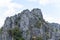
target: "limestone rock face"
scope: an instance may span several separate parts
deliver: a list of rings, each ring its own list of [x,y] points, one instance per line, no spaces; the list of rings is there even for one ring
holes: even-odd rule
[[[43,17],[41,10],[42,9],[35,8],[37,9],[34,9],[30,11],[28,9],[24,10],[20,13],[16,15],[9,17],[7,17],[4,24],[2,28],[2,34],[0,35],[0,39],[3,40],[14,40],[11,38],[13,37],[9,35],[7,31],[10,29],[12,29],[16,27],[20,27],[18,28],[23,32],[22,35],[25,40],[30,40],[34,39],[34,36],[36,40],[39,40],[36,38],[42,38],[42,40],[59,40],[60,36],[60,25],[58,24],[55,25],[55,23],[53,24],[54,23],[49,23],[44,20]],[[57,38],[55,37],[58,36]],[[57,27],[58,27],[58,28],[57,29]],[[56,30],[57,30],[57,31],[56,32]]]

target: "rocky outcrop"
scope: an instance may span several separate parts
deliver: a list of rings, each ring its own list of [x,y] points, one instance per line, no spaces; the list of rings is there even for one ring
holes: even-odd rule
[[[12,29],[16,27],[20,27],[18,28],[23,32],[22,35],[25,40],[33,40],[31,39],[39,40],[36,38],[42,38],[42,40],[60,40],[60,25],[59,24],[51,23],[46,22],[43,18],[43,17],[42,13],[40,9],[36,8],[37,9],[34,9],[30,11],[28,9],[24,10],[20,13],[16,15],[9,17],[7,17],[4,24],[2,29],[2,33],[0,37],[1,40],[14,40],[11,38],[13,37],[9,35],[7,31],[10,29]],[[56,37],[57,37],[57,38],[56,39]]]

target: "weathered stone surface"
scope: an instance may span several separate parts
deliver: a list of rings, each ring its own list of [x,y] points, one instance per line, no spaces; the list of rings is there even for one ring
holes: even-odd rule
[[[22,35],[25,40],[32,40],[32,38],[36,37],[37,40],[38,37],[42,37],[43,40],[59,40],[60,36],[60,25],[55,23],[49,23],[44,20],[43,17],[42,13],[40,9],[36,8],[37,9],[34,9],[30,11],[28,9],[24,10],[20,13],[18,15],[10,16],[12,17],[7,17],[3,26],[2,33],[1,35],[0,33],[0,40],[13,40],[11,36],[9,35],[7,31],[10,29],[13,29],[15,27],[19,27],[22,32],[23,32]],[[47,34],[48,34],[48,35],[47,36]],[[48,36],[49,36],[49,37],[48,38]],[[57,37],[57,38],[56,39],[56,37]]]

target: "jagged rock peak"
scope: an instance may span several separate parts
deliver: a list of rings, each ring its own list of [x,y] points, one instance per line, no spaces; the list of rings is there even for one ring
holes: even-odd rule
[[[41,10],[42,9],[35,8],[31,10],[31,11],[27,9],[22,11],[23,12],[19,13],[16,15],[9,17],[7,17],[4,24],[2,29],[2,33],[0,35],[0,40],[13,40],[13,37],[11,35],[10,36],[8,32],[9,30],[14,28],[17,27],[22,31],[22,37],[26,40],[34,40],[32,39],[36,38],[36,40],[40,40],[40,38],[43,40],[56,40],[54,39],[59,40],[60,40],[60,25],[58,24],[46,22],[43,18],[43,16]],[[18,38],[18,37],[17,36],[17,38]]]
[[[18,17],[24,14],[27,14],[28,15],[29,14],[29,15],[32,14],[40,17],[43,18],[42,12],[41,12],[41,9],[38,8],[35,8],[30,11],[29,9],[26,9],[22,11],[21,13],[18,13],[18,15],[14,15],[14,16],[8,17],[6,18],[7,19],[7,18],[11,18],[11,17]],[[29,14],[30,13],[30,14]]]
[[[41,18],[43,18],[43,16],[41,10],[42,9],[34,8],[31,12],[37,16]]]
[[[38,22],[40,22],[41,20],[43,20],[43,16],[42,15],[41,9],[35,8],[30,11],[30,10],[27,9],[22,11],[21,13],[18,14],[13,16],[9,17],[6,18],[5,22],[3,27],[3,34],[2,34],[4,37],[9,37],[10,40],[11,40],[10,36],[8,36],[10,34],[6,33],[9,29],[12,29],[16,27],[19,27],[21,31],[23,31],[22,35],[23,35],[23,37],[25,40],[30,40],[31,35],[35,34],[34,35],[36,35],[37,36],[37,33],[40,36],[40,30],[39,30],[40,28],[37,28],[41,26],[39,24],[38,27],[36,25],[38,24]],[[31,29],[32,29],[33,32],[31,32],[27,35],[27,30],[28,32],[31,31]],[[5,39],[3,38],[4,40],[7,40],[8,38],[5,38]],[[31,26],[33,27],[31,28]],[[33,34],[30,33],[33,33]],[[8,35],[7,35],[8,34]],[[30,34],[31,34],[31,35]]]
[[[34,9],[31,10],[33,11],[40,11],[42,10],[38,8],[34,8]]]

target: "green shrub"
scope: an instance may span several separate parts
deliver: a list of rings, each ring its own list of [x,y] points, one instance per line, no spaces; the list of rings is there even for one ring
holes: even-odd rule
[[[39,28],[43,26],[42,25],[41,21],[37,21],[35,25],[35,27]]]
[[[37,40],[43,40],[43,38],[41,37],[37,37]]]
[[[2,32],[2,28],[0,28],[0,35]]]
[[[22,38],[22,33],[18,27],[13,28],[15,29],[8,30],[9,35],[11,35],[12,36],[14,40],[24,40],[23,36]]]

